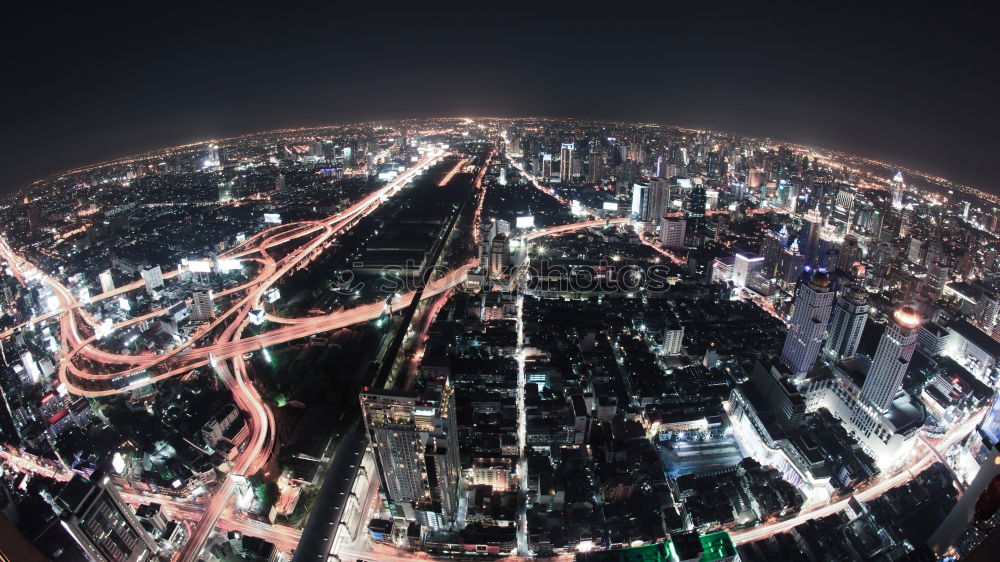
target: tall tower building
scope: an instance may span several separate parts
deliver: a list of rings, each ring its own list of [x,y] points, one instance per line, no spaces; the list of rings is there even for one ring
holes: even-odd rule
[[[795,376],[807,373],[814,365],[819,355],[830,317],[834,298],[829,279],[824,272],[816,272],[809,281],[801,284],[797,291],[794,311],[782,353],[782,361],[791,368]]]
[[[698,184],[693,186],[688,196],[687,204],[685,212],[685,218],[687,222],[687,231],[686,235],[691,239],[690,243],[693,245],[700,245],[698,239],[702,234],[705,228],[705,222],[707,203],[707,196],[706,191],[703,185]]]
[[[28,221],[30,233],[35,234],[40,230],[42,222],[40,213],[37,206],[29,204],[27,212],[28,212]]]
[[[145,530],[134,513],[121,497],[108,477],[98,471],[89,480],[76,474],[57,497],[55,502],[61,510],[60,525],[92,559],[120,562],[139,562],[152,559],[158,551],[156,543]]]
[[[565,183],[571,181],[574,172],[573,168],[574,150],[574,143],[562,143],[560,154],[560,167],[559,176],[560,182]]]
[[[897,172],[893,179],[892,186],[892,206],[897,209],[903,208],[903,195],[905,188],[904,179],[901,172]]]
[[[421,393],[402,391],[378,391],[362,392],[360,399],[365,426],[376,451],[380,476],[388,499],[400,508],[407,517],[435,530],[445,529],[454,525],[458,507],[460,465],[459,461],[455,405],[451,387],[446,380],[440,388]]]
[[[191,319],[197,321],[204,321],[209,320],[215,316],[214,311],[212,291],[194,291],[192,294]]]
[[[152,293],[164,286],[161,267],[158,265],[144,268],[139,272],[144,282],[147,292]]]
[[[733,277],[732,281],[735,286],[742,289],[746,287],[750,279],[757,273],[762,271],[765,261],[764,257],[742,252],[737,252],[734,256]]]
[[[590,154],[588,160],[589,167],[588,170],[588,181],[591,183],[598,183],[602,181],[606,174],[605,154],[602,151],[594,149]]]
[[[668,180],[661,178],[653,178],[650,182],[648,194],[643,212],[644,220],[651,222],[654,226],[660,224],[665,214],[671,198],[671,186]]]
[[[920,317],[912,308],[904,307],[903,309],[895,311],[878,345],[870,368],[861,390],[861,396],[882,412],[886,412],[900,388],[914,350],[921,321]]]
[[[836,361],[846,357],[850,357],[855,355],[869,312],[869,305],[866,294],[862,289],[848,286],[836,300],[830,325],[830,333],[824,347],[827,354]]]
[[[662,348],[662,354],[668,356],[676,356],[681,354],[684,332],[684,326],[677,324],[667,326],[664,331],[664,336]]]
[[[800,244],[800,251],[806,259],[806,263],[815,264],[817,259],[823,222],[823,218],[820,212],[814,208],[806,212],[804,219],[805,223],[803,226],[803,236],[805,240],[805,244]]]
[[[669,248],[684,248],[685,240],[686,220],[682,218],[665,218],[662,223],[661,228],[661,241],[664,247]]]
[[[632,187],[631,214],[631,219],[645,222],[648,218],[643,214],[648,210],[649,186],[642,180],[639,182],[634,183]]]
[[[491,277],[498,279],[505,277],[510,263],[510,242],[509,235],[503,232],[498,232],[491,238],[489,249],[489,264]]]
[[[540,168],[538,175],[537,173],[537,178],[542,181],[549,181],[552,176],[552,153],[543,152],[541,153]]]

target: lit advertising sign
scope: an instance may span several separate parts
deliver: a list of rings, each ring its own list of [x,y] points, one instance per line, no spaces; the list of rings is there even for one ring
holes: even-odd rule
[[[280,214],[274,213],[263,213],[263,219],[264,223],[277,224],[281,224],[282,220]]]
[[[603,210],[610,211],[617,211],[619,210],[619,206],[617,202],[604,202],[602,206]]]
[[[242,266],[239,260],[233,259],[220,259],[218,262],[218,267],[219,271],[225,273],[227,272],[241,270]]]
[[[530,228],[534,226],[534,216],[532,215],[526,216],[516,217],[515,226],[522,229]]]
[[[187,264],[188,268],[190,272],[201,273],[209,273],[211,270],[211,262],[204,260],[190,260]]]

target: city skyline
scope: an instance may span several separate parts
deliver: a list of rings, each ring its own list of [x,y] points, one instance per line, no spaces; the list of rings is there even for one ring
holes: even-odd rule
[[[355,5],[315,11],[312,19],[281,13],[259,20],[220,6],[200,6],[196,18],[183,11],[23,12],[4,40],[11,53],[9,77],[18,87],[5,91],[6,126],[2,145],[3,192],[61,169],[164,146],[290,126],[438,115],[533,115],[657,122],[761,136],[855,152],[893,161],[997,193],[989,162],[998,115],[986,97],[994,31],[989,20],[965,17],[963,11],[910,6],[904,11],[885,6],[837,10],[805,9],[795,5],[760,7],[735,5],[713,9],[681,5],[622,8],[620,26],[608,29],[595,12],[536,7],[532,15],[500,11],[484,21],[466,22],[461,11],[429,14],[416,7],[400,6],[386,12]],[[477,57],[483,43],[501,46],[501,60],[515,70],[511,77]],[[511,31],[529,29],[548,21],[562,22],[524,40]],[[624,25],[634,16],[663,31],[650,33]],[[475,77],[492,72],[501,78],[497,88]],[[403,85],[420,85],[401,97],[393,94]],[[423,64],[403,64],[410,55]],[[362,52],[366,63],[352,62]],[[300,29],[285,37],[282,29]]]
[[[65,559],[64,542],[141,559],[391,560],[468,555],[589,561],[628,554],[668,560],[821,560],[830,551],[841,557],[932,560],[950,546],[966,554],[987,543],[964,506],[989,480],[1000,443],[1000,199],[942,178],[868,157],[733,133],[632,122],[522,117],[413,118],[266,131],[159,149],[52,175],[0,200],[0,391],[0,506],[29,546],[48,558]],[[73,499],[101,493],[112,499],[76,511],[110,513],[130,527],[114,545],[103,545],[104,527],[68,519]]]

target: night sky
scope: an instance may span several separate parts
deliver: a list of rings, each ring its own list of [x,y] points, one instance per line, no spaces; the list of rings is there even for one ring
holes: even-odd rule
[[[957,3],[937,3],[933,12],[906,3],[892,9],[824,2],[836,12],[806,4],[760,7],[697,2],[653,8],[608,1],[586,10],[582,4],[467,2],[434,9],[429,2],[349,9],[334,1],[312,8],[301,2],[273,2],[260,9],[247,2],[222,8],[205,2],[183,6],[171,3],[128,4],[112,12],[48,5],[37,11],[5,14],[2,38],[4,49],[3,126],[0,130],[0,192],[54,172],[147,149],[274,128],[399,117],[486,115],[513,116],[537,115],[648,121],[708,128],[802,142],[884,158],[999,193],[994,171],[998,150],[998,24],[984,13],[966,11]]]

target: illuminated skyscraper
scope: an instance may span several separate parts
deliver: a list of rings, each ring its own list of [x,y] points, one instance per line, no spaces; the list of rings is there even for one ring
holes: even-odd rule
[[[753,275],[762,271],[765,261],[764,257],[742,252],[737,252],[734,257],[733,276],[732,280],[734,285],[739,288],[745,288],[748,282]]]
[[[782,353],[782,361],[791,368],[796,376],[807,373],[813,366],[818,358],[830,318],[834,297],[827,274],[817,271],[809,281],[800,284],[797,292],[794,310]]]
[[[574,152],[574,143],[562,143],[560,154],[560,167],[559,176],[560,182],[565,183],[571,181],[574,172],[573,168]]]
[[[823,223],[823,218],[820,212],[815,209],[810,209],[805,215],[802,235],[804,239],[804,243],[799,243],[800,251],[805,258],[806,263],[813,264],[817,262]]]
[[[833,311],[830,327],[830,333],[824,347],[825,351],[832,359],[837,360],[855,355],[868,316],[869,306],[866,293],[859,288],[847,287],[837,299]]]
[[[538,180],[547,181],[552,177],[552,157],[551,153],[541,152],[540,169],[537,175]]]
[[[654,226],[660,224],[670,202],[671,196],[671,186],[668,180],[661,178],[652,178],[650,182],[647,199],[646,199],[642,213],[644,221],[650,222]]]
[[[897,172],[893,179],[892,186],[892,206],[897,209],[903,208],[903,195],[905,188],[904,179],[901,172]]]
[[[631,211],[631,219],[646,222],[649,219],[643,214],[648,211],[649,185],[643,180],[633,184],[632,188]]]
[[[879,343],[869,371],[862,387],[861,397],[883,412],[887,412],[900,388],[914,350],[921,319],[913,309],[907,307],[900,310],[895,311]]]
[[[704,231],[707,202],[707,196],[706,191],[703,185],[697,184],[692,187],[688,197],[687,205],[685,211],[685,217],[687,221],[687,235],[689,239],[688,243],[692,245],[700,245],[700,237]]]
[[[423,393],[387,390],[363,392],[360,398],[364,423],[377,454],[378,466],[384,490],[390,502],[400,507],[405,516],[435,530],[448,528],[454,525],[458,507],[458,481],[461,468],[459,462],[456,414],[452,389],[446,380],[437,390],[429,390]]]

